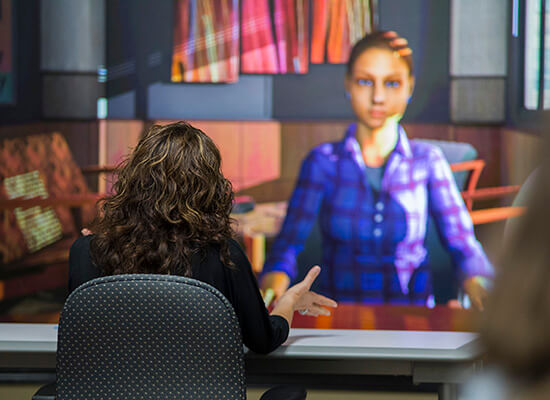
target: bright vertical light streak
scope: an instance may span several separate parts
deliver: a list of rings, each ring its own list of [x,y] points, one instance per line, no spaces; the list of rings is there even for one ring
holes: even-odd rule
[[[512,9],[512,33],[513,37],[518,37],[518,22],[519,14],[518,16],[519,10],[518,0],[513,0]]]

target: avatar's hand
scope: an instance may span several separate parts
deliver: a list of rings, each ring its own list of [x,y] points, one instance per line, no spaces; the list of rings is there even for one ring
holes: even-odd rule
[[[488,296],[488,292],[484,283],[485,278],[481,276],[475,276],[465,280],[463,284],[464,289],[465,293],[469,296],[470,301],[474,308],[480,311],[484,311],[484,305]]]
[[[290,278],[286,273],[278,271],[274,271],[266,274],[262,279],[260,284],[260,288],[263,293],[267,293],[270,288],[273,294],[270,302],[278,300],[288,288],[290,283]],[[266,304],[267,307],[270,304]]]

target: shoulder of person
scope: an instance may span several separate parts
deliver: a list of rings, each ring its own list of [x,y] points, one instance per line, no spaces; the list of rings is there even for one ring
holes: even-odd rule
[[[80,252],[89,249],[91,240],[92,239],[94,235],[85,235],[87,236],[82,236],[76,239],[71,246],[70,251],[71,253],[76,252]]]
[[[413,139],[409,141],[410,146],[413,157],[418,158],[426,158],[430,159],[444,157],[443,153],[439,146],[434,143],[423,141],[418,141]]]
[[[227,240],[231,259],[235,265],[235,266],[229,269],[235,273],[245,271],[247,270],[247,267],[251,272],[252,268],[250,262],[242,246],[235,239],[231,238]]]
[[[341,157],[343,153],[344,147],[343,142],[324,142],[312,148],[303,161],[304,164],[319,164],[328,165],[337,162]]]
[[[234,254],[232,253],[244,254],[244,251],[239,243],[233,238],[229,238],[228,241],[228,245],[231,253]]]
[[[238,261],[242,261],[243,259],[248,260],[244,250],[240,244],[235,240],[235,239],[232,238],[228,239],[228,244],[230,252],[230,255],[233,261],[237,263]]]

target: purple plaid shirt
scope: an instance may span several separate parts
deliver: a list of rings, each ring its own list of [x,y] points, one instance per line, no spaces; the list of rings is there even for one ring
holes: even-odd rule
[[[403,129],[399,127],[398,141],[387,162],[380,192],[373,190],[367,179],[364,162],[355,136],[356,124],[351,124],[343,141],[322,144],[313,149],[303,162],[296,187],[290,200],[285,220],[271,250],[263,272],[284,271],[294,280],[297,274],[296,259],[318,216],[323,240],[323,271],[320,277],[320,291],[340,301],[410,303],[424,303],[431,292],[430,273],[424,262],[427,254],[424,244],[428,214],[432,214],[442,237],[456,265],[460,266],[464,276],[493,276],[493,269],[474,233],[471,219],[454,181],[450,167],[439,148],[425,143],[409,142]]]

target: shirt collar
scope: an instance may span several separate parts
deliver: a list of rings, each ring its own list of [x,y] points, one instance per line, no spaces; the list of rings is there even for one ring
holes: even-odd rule
[[[345,134],[344,141],[344,145],[345,149],[349,151],[356,157],[358,156],[362,159],[360,147],[355,135],[356,134],[357,124],[352,122],[348,128]],[[398,139],[395,147],[393,151],[399,154],[405,158],[412,158],[412,153],[411,149],[410,144],[405,131],[401,125],[398,125]]]

